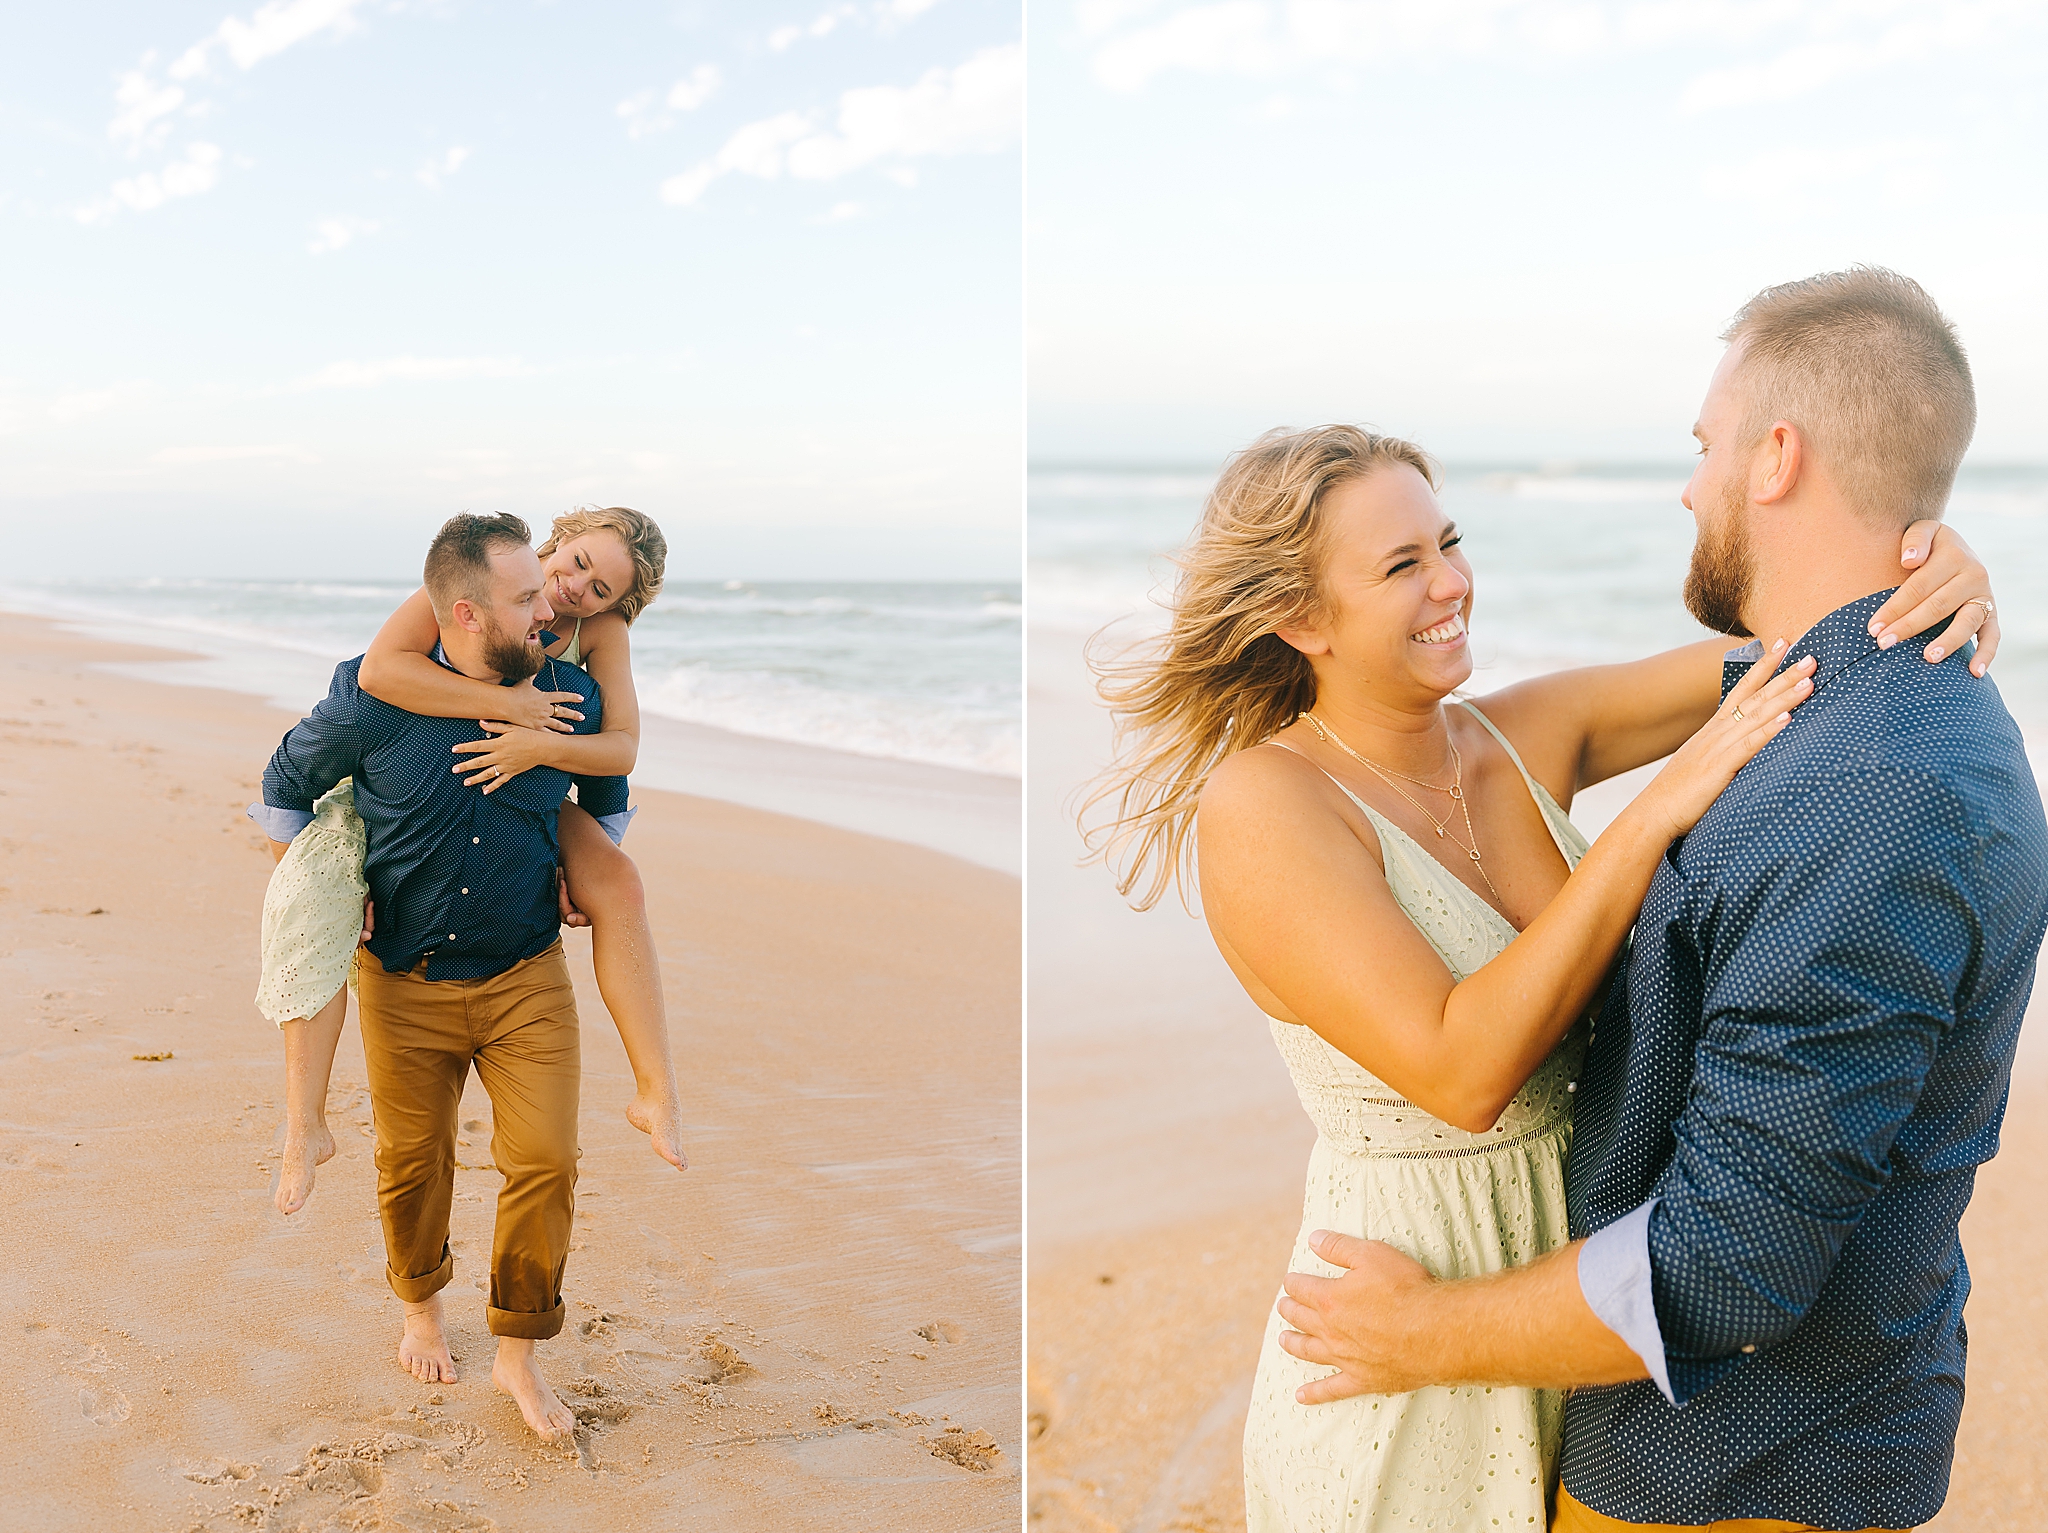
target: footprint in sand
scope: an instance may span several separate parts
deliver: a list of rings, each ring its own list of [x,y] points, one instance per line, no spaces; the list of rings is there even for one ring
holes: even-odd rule
[[[941,1433],[937,1438],[920,1438],[933,1456],[977,1473],[987,1473],[1001,1458],[1000,1450],[991,1434],[985,1431],[953,1427]]]
[[[101,1426],[115,1425],[128,1419],[132,1408],[126,1396],[117,1389],[87,1385],[81,1388],[79,1396],[81,1412],[88,1419]]]
[[[964,1341],[965,1330],[956,1323],[941,1319],[916,1329],[912,1334],[928,1342],[951,1345]]]

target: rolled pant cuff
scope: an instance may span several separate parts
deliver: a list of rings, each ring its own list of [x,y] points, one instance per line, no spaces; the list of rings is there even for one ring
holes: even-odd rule
[[[551,1339],[561,1331],[565,1322],[565,1304],[559,1300],[552,1310],[539,1313],[512,1311],[487,1306],[487,1323],[489,1332],[495,1336],[534,1340]]]
[[[453,1270],[452,1255],[444,1245],[443,1258],[438,1268],[427,1274],[415,1277],[402,1277],[387,1265],[387,1279],[394,1293],[405,1303],[420,1303],[441,1290],[452,1280]]]

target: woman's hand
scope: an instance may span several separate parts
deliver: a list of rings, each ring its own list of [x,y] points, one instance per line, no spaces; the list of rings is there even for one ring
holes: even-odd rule
[[[454,765],[452,770],[465,775],[464,781],[488,794],[529,768],[542,764],[547,740],[542,732],[484,719],[480,723],[494,738],[455,745],[452,750],[468,758]]]
[[[1815,660],[1810,655],[1781,674],[1773,675],[1786,649],[1786,640],[1778,639],[1763,658],[1755,662],[1712,717],[1673,756],[1631,807],[1646,815],[1673,840],[1689,831],[1747,762],[1786,726],[1791,712],[1811,694]]]
[[[1974,635],[1979,647],[1969,666],[1973,675],[1984,677],[1998,648],[2000,629],[1995,615],[1988,570],[1954,529],[1933,521],[1915,521],[1904,534],[1901,564],[1913,573],[1873,616],[1868,628],[1883,649],[1920,633],[1954,614],[1954,621],[1924,649],[1925,659],[1933,664],[1956,652]]]
[[[523,729],[573,733],[573,721],[581,721],[584,716],[577,706],[583,699],[574,692],[540,692],[531,676],[511,687],[500,689],[505,699],[502,717],[505,722]]]

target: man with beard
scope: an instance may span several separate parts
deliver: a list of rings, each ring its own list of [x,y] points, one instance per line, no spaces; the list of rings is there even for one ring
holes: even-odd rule
[[[1307,1402],[1446,1383],[1570,1388],[1555,1528],[1904,1529],[1928,1521],[1944,1502],[1963,1397],[1967,1271],[1957,1232],[1979,1166],[1996,1152],[2011,1063],[2048,916],[2048,827],[2018,732],[1991,684],[1972,678],[1960,653],[1933,667],[1873,636],[1904,525],[1941,512],[1975,422],[1970,368],[1951,327],[1919,285],[1884,270],[1856,269],[1765,290],[1738,314],[1694,431],[1703,457],[1685,496],[1700,531],[1685,598],[1696,617],[1717,630],[1793,639],[1784,663],[1815,658],[1814,693],[1659,866],[1579,1080],[1568,1184],[1572,1243],[1526,1267],[1484,1278],[1440,1283],[1390,1246],[1319,1232],[1314,1248],[1348,1273],[1287,1279],[1288,1351],[1342,1370],[1302,1389]],[[1726,689],[1763,650],[1760,642],[1728,655]]]
[[[375,911],[374,931],[356,965],[358,1012],[374,1110],[379,1201],[391,1286],[406,1308],[400,1360],[423,1381],[455,1381],[439,1295],[454,1273],[448,1245],[459,1100],[472,1063],[494,1104],[491,1158],[505,1179],[498,1198],[486,1322],[499,1343],[492,1379],[544,1438],[572,1430],[575,1422],[536,1366],[534,1343],[558,1334],[565,1318],[561,1290],[574,1210],[580,1073],[579,1022],[559,935],[557,813],[573,779],[581,806],[600,819],[626,811],[624,778],[584,779],[541,765],[483,793],[455,773],[453,748],[475,738],[474,721],[411,715],[359,689],[360,657],[337,666],[328,696],[285,736],[263,776],[263,817],[273,842],[285,842],[312,818],[315,801],[347,776],[368,837],[364,871]],[[581,669],[544,657],[542,627],[553,617],[526,524],[507,513],[453,517],[431,543],[424,578],[441,634],[434,660],[464,675],[509,686],[541,671],[545,690],[579,695],[577,734],[602,728],[599,688]]]

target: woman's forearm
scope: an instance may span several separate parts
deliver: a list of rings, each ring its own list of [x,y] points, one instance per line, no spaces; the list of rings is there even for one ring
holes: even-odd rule
[[[1502,953],[1453,987],[1446,999],[1436,1053],[1444,1076],[1441,1092],[1445,1120],[1478,1131],[1487,1129],[1593,1002],[1630,930],[1671,836],[1654,816],[1629,807],[1597,839],[1556,897]]]
[[[573,735],[542,731],[527,731],[535,737],[539,762],[576,775],[597,777],[629,775],[637,760],[637,738],[631,731],[606,730],[596,734]]]
[[[382,702],[421,716],[488,719],[501,716],[493,710],[504,707],[504,689],[496,684],[470,678],[441,666],[426,655],[407,650],[381,655],[374,649],[366,654],[359,673],[360,687]]]

